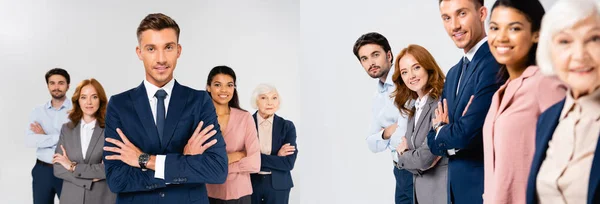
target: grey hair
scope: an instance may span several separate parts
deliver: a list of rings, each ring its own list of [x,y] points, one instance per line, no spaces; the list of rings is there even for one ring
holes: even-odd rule
[[[272,92],[279,94],[276,88],[273,86],[269,84],[266,84],[262,83],[264,84],[259,84],[254,90],[251,96],[251,102],[250,100],[251,105],[254,109],[258,109],[257,100],[260,95]],[[281,104],[281,96],[278,96],[279,101]]]
[[[547,75],[555,75],[555,72],[551,54],[552,38],[561,31],[572,27],[579,22],[593,15],[600,19],[600,4],[598,0],[558,0],[544,16],[542,22],[537,52],[536,54],[537,58],[537,64],[542,72]]]

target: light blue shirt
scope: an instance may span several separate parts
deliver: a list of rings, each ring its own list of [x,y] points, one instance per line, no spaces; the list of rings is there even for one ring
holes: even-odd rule
[[[66,98],[61,107],[58,109],[53,108],[50,101],[42,105],[35,108],[32,112],[26,128],[26,135],[25,142],[28,147],[36,147],[37,149],[36,153],[37,159],[47,163],[52,163],[53,154],[55,153],[55,149],[60,136],[60,132],[63,124],[69,121],[67,112],[72,109],[72,102]],[[30,124],[34,123],[35,122],[40,124],[46,134],[35,134],[30,128]]]
[[[375,153],[389,150],[393,160],[397,162],[398,160],[398,156],[395,149],[399,144],[407,129],[407,117],[400,114],[399,109],[394,104],[394,96],[392,95],[396,88],[393,82],[392,77],[395,69],[391,68],[386,79],[383,83],[379,80],[378,81],[377,91],[374,97],[373,102],[372,116],[373,116],[369,133],[370,134],[367,138],[367,143],[370,150]],[[382,139],[383,129],[393,124],[399,124],[396,130],[388,140]]]

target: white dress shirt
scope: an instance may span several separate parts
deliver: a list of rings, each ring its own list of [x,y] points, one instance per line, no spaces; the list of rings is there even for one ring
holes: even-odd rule
[[[487,43],[487,36],[481,40],[470,50],[466,53],[465,53],[464,57],[466,57],[471,63],[474,57],[474,56],[480,47],[485,43]],[[447,151],[449,155],[455,155],[459,150],[452,148],[454,149],[448,149]],[[441,126],[436,133],[435,139],[437,139],[437,134],[438,136],[439,132],[444,126]],[[460,87],[457,87],[457,94],[458,92]],[[460,113],[461,115],[463,114],[461,113]],[[490,80],[492,80],[491,78]],[[459,84],[460,86],[460,83]]]
[[[415,121],[414,124],[415,128],[416,128],[418,121],[419,118],[422,112],[423,108],[427,102],[429,94],[425,94],[422,98],[416,100],[414,105],[416,110],[414,117]]]
[[[390,150],[393,161],[398,161],[398,156],[395,149],[399,144],[407,129],[407,117],[400,114],[399,109],[394,104],[394,96],[391,94],[396,90],[392,78],[395,69],[391,68],[385,82],[378,81],[378,88],[375,96],[373,100],[373,116],[369,133],[370,133],[366,140],[370,150],[375,153],[385,151],[386,149]],[[385,140],[382,137],[383,129],[393,124],[397,124],[398,126],[396,130],[389,139]]]
[[[171,95],[174,85],[175,81],[176,80],[172,79],[162,87],[158,87],[152,84],[146,80],[143,81],[144,85],[147,92],[147,97],[148,97],[152,113],[156,125],[156,119],[157,101],[158,99],[154,96],[159,89],[163,89],[167,94],[166,98],[164,99],[165,111],[165,120],[168,115],[168,109]],[[155,178],[164,179],[165,161],[167,155],[156,155],[155,168]]]
[[[80,133],[81,147],[84,160],[93,134],[94,128],[95,130],[96,121],[95,119],[87,124],[82,118],[81,123]]]

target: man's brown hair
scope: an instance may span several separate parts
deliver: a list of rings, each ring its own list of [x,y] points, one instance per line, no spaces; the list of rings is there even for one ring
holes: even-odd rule
[[[139,42],[140,40],[141,33],[147,30],[154,30],[158,31],[169,28],[173,29],[176,32],[177,40],[178,41],[180,33],[180,29],[178,25],[173,19],[168,16],[161,13],[154,13],[146,16],[141,22],[137,29],[137,37]]]
[[[470,0],[475,4],[475,8],[479,8],[483,6],[484,6],[484,0]],[[441,4],[442,1],[445,1],[443,0],[439,0],[439,4]]]

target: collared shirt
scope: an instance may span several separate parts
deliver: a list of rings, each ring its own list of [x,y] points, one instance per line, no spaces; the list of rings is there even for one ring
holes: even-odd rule
[[[258,130],[258,134],[260,146],[260,152],[263,154],[270,155],[272,150],[272,134],[274,115],[269,116],[266,120],[258,114],[257,113]],[[271,174],[271,172],[260,171],[259,174]]]
[[[564,107],[562,110],[559,121],[552,138],[549,142],[547,151],[547,155],[541,166],[536,180],[537,186],[537,195],[540,203],[586,203],[588,191],[589,179],[593,160],[600,131],[600,89],[597,89],[592,93],[575,100],[568,91]]]
[[[81,144],[82,153],[84,160],[86,155],[89,144],[91,140],[96,123],[96,121],[95,119],[89,123],[85,123],[85,121],[83,119],[79,122],[81,123],[80,134],[81,140],[80,138]]]
[[[159,89],[163,89],[167,94],[167,95],[164,101],[165,109],[165,120],[168,115],[168,109],[171,95],[174,85],[175,81],[176,80],[172,79],[162,87],[158,87],[150,83],[150,82],[145,79],[143,83],[147,92],[147,96],[149,101],[153,117],[156,125],[156,116],[158,98],[154,96]],[[155,166],[155,178],[164,179],[165,161],[167,155],[156,155]]]
[[[471,50],[467,51],[463,57],[466,57],[469,61],[470,62],[473,60],[474,56],[482,45],[487,42],[488,39],[487,36],[486,36],[475,45]],[[454,155],[460,150],[456,149],[448,149],[447,151],[449,155]],[[439,133],[439,131],[444,127],[442,126],[441,126],[436,133],[435,139]],[[457,93],[458,91],[460,87],[457,87]]]
[[[27,124],[25,141],[27,146],[37,148],[36,153],[37,159],[47,163],[52,163],[52,159],[55,152],[55,149],[60,136],[60,132],[63,124],[69,122],[68,115],[68,111],[72,109],[72,104],[70,100],[66,99],[65,100],[60,108],[56,109],[52,107],[51,101],[35,108],[30,115],[29,123]],[[34,123],[35,122],[40,124],[46,134],[35,134],[30,128],[30,124]]]
[[[369,133],[370,134],[367,138],[367,143],[370,150],[375,153],[389,150],[393,160],[397,162],[398,158],[395,148],[398,146],[407,129],[407,117],[399,113],[399,109],[394,104],[394,97],[392,94],[395,90],[395,86],[392,77],[395,69],[391,68],[384,83],[378,80],[377,92],[373,100],[373,116]],[[383,129],[396,123],[398,126],[396,130],[389,139],[385,140],[382,137]]]
[[[416,128],[418,121],[419,118],[422,112],[423,108],[426,104],[428,99],[428,95],[430,94],[425,94],[422,98],[415,100],[415,104],[414,104],[416,111],[414,117],[415,121],[414,124],[415,128]]]

